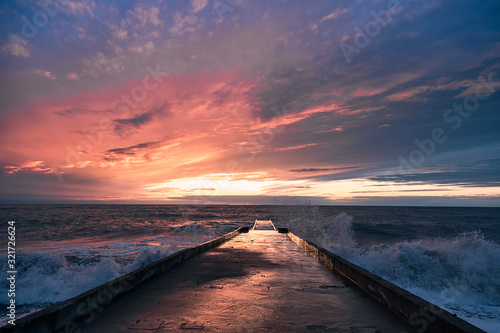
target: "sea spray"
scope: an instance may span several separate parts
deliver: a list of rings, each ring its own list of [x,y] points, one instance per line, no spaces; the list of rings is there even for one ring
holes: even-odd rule
[[[500,247],[496,244],[486,240],[478,231],[464,234],[454,238],[438,238],[398,243],[388,246],[381,245],[362,248],[348,255],[349,259],[378,274],[391,280],[395,280],[405,288],[419,288],[442,293],[444,302],[454,302],[457,298],[450,296],[454,293],[445,293],[449,289],[453,289],[459,292],[461,296],[473,297],[486,304],[500,305]]]
[[[345,213],[341,213],[335,216],[324,215],[317,206],[302,205],[300,206],[283,206],[277,213],[279,227],[286,227],[304,238],[314,242],[326,248],[343,249],[351,249],[357,247],[352,226],[353,217]]]
[[[390,245],[378,245],[343,253],[349,260],[396,284],[425,299],[450,311],[465,319],[486,328],[480,320],[488,318],[490,323],[495,322],[500,325],[500,245],[484,239],[483,235],[478,232],[469,232],[453,238],[440,238],[417,240],[409,242],[401,242]]]

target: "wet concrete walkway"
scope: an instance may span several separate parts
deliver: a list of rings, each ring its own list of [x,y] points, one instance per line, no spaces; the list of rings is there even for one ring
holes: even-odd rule
[[[389,332],[416,332],[414,328],[377,302],[356,289],[347,285],[338,277],[331,273],[286,236],[273,230],[261,230],[257,229],[240,235],[220,246],[187,260],[161,276],[139,287],[105,307],[93,317],[77,324],[81,332],[126,332],[130,333],[203,331],[210,332],[346,332],[362,333]]]

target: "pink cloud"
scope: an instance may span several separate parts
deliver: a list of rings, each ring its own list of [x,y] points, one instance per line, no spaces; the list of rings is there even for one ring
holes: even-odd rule
[[[55,80],[55,78],[50,71],[46,71],[38,69],[35,69],[33,72],[38,75],[54,80]]]
[[[352,97],[359,97],[370,96],[378,94],[384,91],[384,89],[367,90],[363,89],[357,89],[352,95]]]
[[[359,113],[370,112],[375,111],[381,109],[381,107],[372,107],[372,108],[354,109],[354,110],[347,108],[345,108],[341,109],[339,113],[342,114],[347,115],[351,115]]]
[[[326,144],[323,142],[320,142],[316,143],[311,143],[299,145],[289,147],[285,147],[274,149],[277,151],[281,151],[294,150],[306,148]]]
[[[332,91],[328,93],[315,93],[310,96],[316,100],[320,100],[326,97],[335,96],[335,97],[339,97],[342,95],[338,92],[336,91]]]
[[[321,133],[338,132],[342,132],[343,130],[343,126],[339,126],[328,130],[323,130],[313,132],[315,133]]]
[[[414,92],[404,92],[406,93],[401,93],[393,94],[387,97],[390,99],[394,101],[399,101],[412,97],[414,94]]]

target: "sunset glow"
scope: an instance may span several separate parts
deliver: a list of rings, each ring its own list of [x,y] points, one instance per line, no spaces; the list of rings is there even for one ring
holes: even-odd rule
[[[500,202],[499,70],[500,33],[496,3],[433,1],[427,4],[402,0],[399,9],[368,45],[347,57],[341,45],[356,45],[357,33],[353,26],[362,27],[387,6],[378,1],[311,2],[307,6],[298,1],[272,2],[237,1],[224,13],[210,1],[197,0],[181,2],[147,1],[120,2],[60,1],[57,12],[30,38],[22,37],[23,15],[29,19],[42,8],[34,4],[2,3],[3,18],[0,53],[3,74],[0,116],[1,201],[5,203],[100,202],[175,203],[270,203],[277,198],[300,198],[321,204],[474,205],[497,206]],[[464,23],[451,32],[444,28],[457,18]],[[473,13],[492,13],[479,24]]]

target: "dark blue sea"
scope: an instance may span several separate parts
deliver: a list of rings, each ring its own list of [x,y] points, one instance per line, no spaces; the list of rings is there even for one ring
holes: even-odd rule
[[[211,239],[240,227],[252,225],[255,219],[271,219],[278,225],[287,227],[300,236],[315,242],[423,298],[490,332],[500,332],[500,208],[383,207],[320,206],[304,205],[273,206],[113,205],[0,205],[0,219],[4,227],[5,236],[0,241],[3,260],[0,264],[4,291],[0,293],[1,309],[7,304],[7,221],[15,221],[16,230],[17,302],[20,306],[18,313],[29,313],[74,296],[182,249]],[[1,310],[3,323],[6,312]]]

